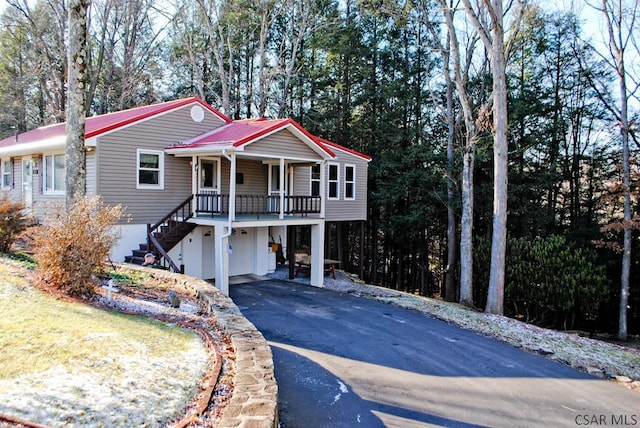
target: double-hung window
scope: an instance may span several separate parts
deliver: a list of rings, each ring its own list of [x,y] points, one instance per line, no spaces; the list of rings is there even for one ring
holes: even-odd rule
[[[2,168],[2,187],[6,189],[6,188],[10,188],[12,185],[12,163],[10,159],[3,159],[1,164]]]
[[[164,153],[161,151],[145,150],[137,149],[137,189],[158,189],[162,190],[164,187]]]
[[[355,165],[345,165],[344,186],[344,200],[355,200]]]
[[[45,194],[63,194],[66,189],[66,179],[65,154],[50,154],[48,155],[44,155],[44,181],[43,186]]]
[[[328,166],[328,199],[339,199],[339,164],[330,163]]]
[[[320,171],[321,165],[317,164],[311,167],[311,191],[310,196],[320,196],[320,181],[321,169]]]

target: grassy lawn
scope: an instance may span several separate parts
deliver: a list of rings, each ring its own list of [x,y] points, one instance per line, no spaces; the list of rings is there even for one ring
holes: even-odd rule
[[[197,335],[192,331],[169,324],[145,318],[104,311],[84,304],[59,300],[45,294],[30,286],[26,280],[14,274],[11,266],[0,263],[0,378],[0,412],[42,423],[57,425],[93,426],[126,425],[156,426],[163,425],[182,414],[185,406],[195,395],[198,383],[207,365],[208,355]]]

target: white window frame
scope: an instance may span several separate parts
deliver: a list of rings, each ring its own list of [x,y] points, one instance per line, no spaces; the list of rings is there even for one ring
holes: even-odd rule
[[[141,149],[137,149],[136,164],[136,189],[141,189],[164,190],[164,176],[165,172],[164,165],[164,151]],[[142,154],[147,154],[154,155],[158,156],[158,183],[154,184],[140,183],[140,169],[156,171],[155,169],[147,168],[140,168],[140,158]]]
[[[13,165],[10,158],[4,158],[0,160],[0,164],[2,175],[2,180],[0,183],[0,187],[4,189],[9,189],[12,187]],[[9,183],[5,183],[6,180]],[[8,178],[8,180],[4,179]],[[7,167],[8,164],[8,169]]]
[[[63,152],[55,152],[53,153],[44,153],[42,159],[42,190],[44,195],[65,195],[66,189],[66,154]],[[65,172],[65,182],[62,183],[62,190],[55,190],[56,186],[55,177],[55,157],[63,156],[65,160],[65,165],[62,166]],[[54,167],[54,169],[51,176],[53,181],[50,186],[52,190],[48,190],[49,185],[47,177],[48,176],[47,163],[47,158],[52,156],[52,164]]]
[[[321,185],[322,165],[320,164],[314,164],[316,165],[310,167],[310,186],[309,195],[311,196],[320,196],[322,192]],[[319,192],[315,195],[314,195],[313,188],[313,182],[317,183],[318,191]],[[318,168],[318,174],[317,178],[314,178],[314,174],[313,172],[314,168]]]
[[[356,165],[352,164],[345,164],[344,175],[344,200],[356,200]],[[347,168],[351,168],[353,171],[352,181],[347,181]],[[350,197],[347,196],[347,186],[351,185],[352,189],[352,196]]]
[[[340,163],[328,163],[327,176],[327,200],[340,200]],[[335,180],[331,180],[331,168],[335,166],[337,176]],[[331,196],[331,183],[335,183],[336,192],[336,196]]]

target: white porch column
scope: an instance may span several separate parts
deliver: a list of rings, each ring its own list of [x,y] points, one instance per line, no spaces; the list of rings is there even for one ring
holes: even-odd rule
[[[280,165],[279,172],[280,176],[279,179],[280,187],[279,191],[280,199],[280,206],[279,219],[284,219],[285,192],[286,183],[285,182],[286,179],[285,162],[284,158],[280,158]]]
[[[198,156],[192,156],[192,162],[191,160],[192,170],[192,195],[196,195],[198,192],[199,183],[198,166]],[[192,214],[195,218],[196,213],[197,205],[198,202],[196,197],[192,205]]]
[[[323,221],[319,224],[311,226],[311,261],[310,284],[317,287],[323,287],[324,273],[324,247],[325,225]]]
[[[215,268],[215,285],[224,295],[229,296],[229,252],[228,237],[223,238],[227,231],[225,226],[215,226],[215,240],[217,247],[215,253],[216,257]]]
[[[294,176],[295,172],[295,168],[291,163],[288,168],[287,175],[289,179],[288,184],[288,193],[290,196],[294,196],[294,192],[295,178]]]
[[[230,184],[229,207],[229,215],[230,221],[235,221],[235,209],[236,187],[236,153],[232,151],[230,161],[231,161],[230,172]]]
[[[323,160],[320,164],[320,193],[321,201],[320,214],[320,218],[325,218],[325,210],[326,200],[328,193],[326,186],[326,174],[327,162]]]

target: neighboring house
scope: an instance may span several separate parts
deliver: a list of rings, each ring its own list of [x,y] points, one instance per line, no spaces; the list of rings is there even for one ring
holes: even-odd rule
[[[257,119],[232,121],[198,98],[188,98],[87,118],[86,124],[87,176],[87,195],[100,195],[105,203],[124,205],[131,221],[121,225],[123,235],[112,255],[113,260],[121,261],[142,243],[136,257],[150,250],[175,270],[181,267],[187,274],[206,279],[215,278],[217,287],[227,293],[229,276],[253,273],[262,275],[274,268],[275,258],[271,243],[286,244],[288,232],[294,227],[310,229],[311,285],[323,286],[325,222],[366,220],[368,156],[314,136],[291,119]],[[2,188],[12,200],[23,202],[29,213],[39,219],[43,218],[49,202],[65,200],[65,123],[40,128],[0,141],[0,171],[2,175]],[[287,253],[292,257],[293,247]]]

